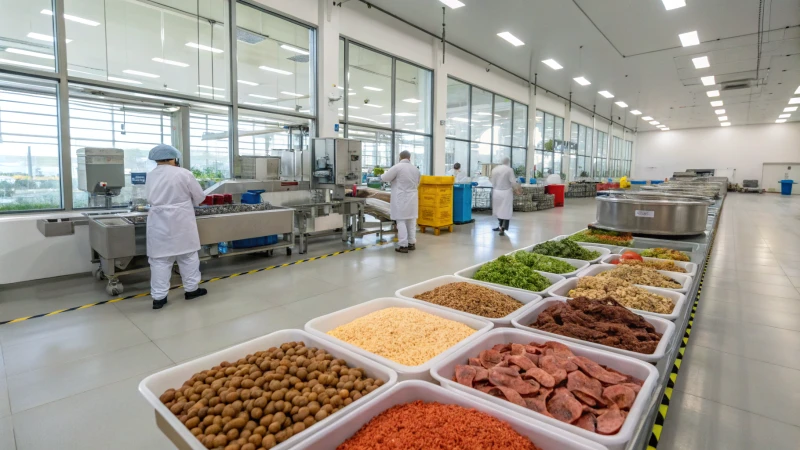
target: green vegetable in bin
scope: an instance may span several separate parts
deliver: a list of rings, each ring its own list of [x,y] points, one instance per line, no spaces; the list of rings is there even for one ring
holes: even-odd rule
[[[585,260],[588,261],[600,257],[600,252],[589,250],[582,247],[573,241],[566,239],[558,241],[548,241],[535,245],[531,251],[534,253],[556,257]]]
[[[473,279],[536,292],[544,290],[552,284],[549,280],[515,258],[507,256],[502,256],[483,265],[474,275]]]
[[[519,251],[514,254],[515,259],[532,269],[545,272],[559,274],[567,273],[575,271],[577,268],[564,261],[548,256],[532,253],[528,251]]]

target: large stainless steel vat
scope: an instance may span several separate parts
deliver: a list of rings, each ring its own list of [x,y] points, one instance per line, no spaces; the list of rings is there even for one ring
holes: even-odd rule
[[[633,196],[622,196],[598,197],[597,204],[596,227],[616,231],[655,235],[694,235],[703,233],[706,229],[706,225],[709,206],[714,202],[700,199],[658,198],[653,196],[644,196],[640,198]]]

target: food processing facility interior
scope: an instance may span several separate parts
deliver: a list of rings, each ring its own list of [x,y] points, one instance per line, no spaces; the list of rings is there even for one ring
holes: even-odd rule
[[[0,374],[0,450],[523,449],[553,450],[799,449],[800,443],[800,226],[800,121],[800,4],[792,0],[629,0],[524,2],[505,0],[0,0]]]

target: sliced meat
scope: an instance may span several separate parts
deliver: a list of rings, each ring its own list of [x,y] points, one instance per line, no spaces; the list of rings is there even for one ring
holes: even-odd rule
[[[572,372],[578,370],[578,366],[569,359],[571,357],[567,357],[559,355],[554,355],[555,357],[556,364],[567,372]]]
[[[605,413],[597,417],[597,433],[607,435],[616,434],[624,423],[625,418],[620,409],[616,405],[612,405]]]
[[[512,389],[521,395],[534,394],[538,392],[538,388],[523,380],[517,375],[516,377],[509,375],[495,369],[491,369],[489,372],[489,380],[493,385]]]
[[[546,371],[537,367],[533,367],[527,370],[522,376],[524,378],[532,378],[536,380],[542,386],[546,388],[553,388],[555,385],[555,380],[553,376]]]
[[[595,379],[589,377],[581,371],[575,371],[568,374],[567,387],[570,391],[578,391],[593,398],[596,402],[605,403],[603,400],[603,387],[601,382]]]
[[[551,375],[554,379],[554,386],[559,384],[566,379],[567,375],[566,370],[562,368],[557,365],[555,360],[555,356],[549,355],[541,356],[539,360],[539,367]]]
[[[573,395],[584,404],[587,406],[591,407],[595,407],[597,404],[596,400],[592,397],[580,391],[572,391]]]
[[[545,389],[541,390],[538,396],[531,398],[525,398],[526,406],[527,408],[539,413],[551,416],[551,415],[547,410],[546,402],[548,397],[552,391],[551,389]]]
[[[579,419],[583,412],[583,407],[579,401],[570,393],[567,391],[560,391],[547,402],[547,411],[555,418],[566,423],[573,423]]]
[[[589,412],[585,412],[575,423],[575,425],[588,431],[592,432],[596,432],[596,428],[597,420],[593,414]]]
[[[482,367],[476,367],[476,374],[474,379],[473,382],[477,382],[481,381],[488,380],[488,370]]]
[[[520,377],[520,375],[519,370],[511,367],[506,367],[496,366],[489,370],[495,370],[497,371],[513,377]]]
[[[543,354],[543,353],[542,349],[534,345],[526,345],[525,348],[526,353],[532,354],[535,355],[539,355]]]
[[[491,349],[501,353],[508,352],[511,348],[510,344],[497,344]]]
[[[598,380],[604,383],[614,384],[625,382],[627,377],[615,372],[610,372],[604,369],[600,364],[581,356],[576,356],[570,359],[582,369],[585,373]]]
[[[525,348],[525,346],[521,344],[512,343],[511,346],[511,352],[510,350],[511,355],[517,356],[521,356],[525,354],[526,353]]]
[[[517,355],[509,357],[509,363],[520,367],[523,372],[529,370],[527,369],[536,368],[536,365],[532,361],[525,357],[523,352],[523,355]]]
[[[606,387],[603,391],[603,396],[615,404],[621,409],[630,409],[634,402],[636,394],[632,388],[622,385],[613,385]]]
[[[561,343],[554,341],[549,341],[545,343],[546,347],[553,350],[553,354],[557,356],[570,357],[574,356],[573,352],[565,345]]]
[[[527,353],[526,352],[524,356],[526,357],[537,366],[538,366],[540,356],[535,354]]]
[[[641,385],[640,384],[630,383],[622,383],[619,385],[624,386],[631,388],[637,395],[641,389]]]
[[[481,365],[487,369],[494,367],[498,364],[503,360],[503,356],[496,350],[492,349],[490,350],[484,350],[479,354],[479,358]]]
[[[479,358],[469,358],[468,361],[468,365],[475,366],[482,366],[482,365]]]
[[[499,397],[503,397],[507,400],[511,402],[520,406],[526,407],[527,405],[525,401],[518,392],[513,389],[505,387],[499,386],[495,386],[485,393]]]
[[[605,367],[605,370],[614,373],[618,374],[626,378],[625,384],[626,383],[628,383],[637,385],[641,387],[643,384],[643,380],[638,379],[630,375],[622,373],[613,369],[609,367]]]
[[[455,368],[455,372],[456,380],[458,383],[469,387],[473,387],[473,382],[475,377],[477,373],[475,366],[467,365],[457,365]]]

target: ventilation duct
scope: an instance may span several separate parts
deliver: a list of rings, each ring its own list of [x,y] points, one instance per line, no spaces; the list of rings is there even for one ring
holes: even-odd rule
[[[740,80],[735,80],[721,83],[721,88],[720,90],[724,92],[728,91],[732,91],[746,89],[757,86],[757,83],[755,79],[744,79]]]

